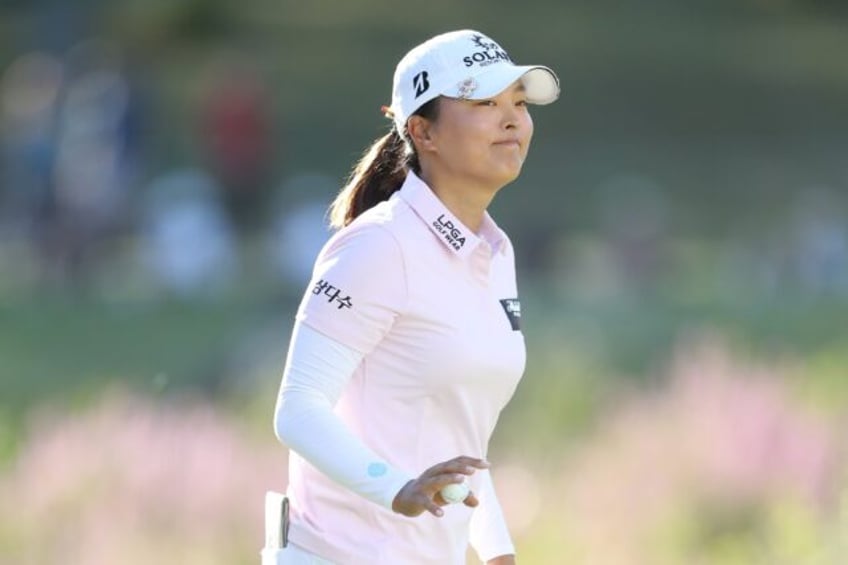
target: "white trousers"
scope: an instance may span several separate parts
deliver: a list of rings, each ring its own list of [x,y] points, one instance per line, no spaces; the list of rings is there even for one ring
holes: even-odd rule
[[[334,563],[311,553],[296,545],[289,543],[285,549],[264,548],[261,553],[262,565],[335,565]]]

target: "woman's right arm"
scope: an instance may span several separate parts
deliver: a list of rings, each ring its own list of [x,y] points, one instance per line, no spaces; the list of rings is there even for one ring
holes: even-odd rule
[[[362,358],[362,354],[335,341],[304,324],[297,322],[294,328],[275,410],[274,423],[275,432],[280,441],[332,479],[370,500],[390,509],[396,493],[413,478],[380,458],[349,430],[333,411],[333,407]]]
[[[443,515],[439,507],[446,503],[436,494],[447,484],[461,482],[465,476],[487,465],[479,459],[459,457],[434,465],[416,478],[394,467],[371,450],[334,413],[333,408],[362,358],[362,354],[326,336],[304,324],[297,322],[294,329],[275,411],[274,426],[278,439],[330,478],[368,499],[396,512],[412,517],[428,511],[437,516]],[[476,507],[477,501],[472,493],[464,503]]]

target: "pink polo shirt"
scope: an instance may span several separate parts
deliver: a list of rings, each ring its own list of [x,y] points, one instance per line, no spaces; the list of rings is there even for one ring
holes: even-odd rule
[[[462,455],[484,458],[500,411],[510,399],[523,372],[525,360],[512,245],[487,213],[478,236],[461,223],[415,174],[409,172],[403,188],[335,234],[319,254],[311,282],[298,311],[297,321],[365,355],[334,411],[367,446],[395,467],[415,477],[434,464]],[[290,461],[289,495],[292,509],[290,540],[306,549],[341,564],[412,563],[465,563],[471,509],[461,504],[447,506],[441,519],[426,513],[411,519],[368,501],[331,480],[297,455]],[[480,481],[477,473],[469,479],[472,491]]]

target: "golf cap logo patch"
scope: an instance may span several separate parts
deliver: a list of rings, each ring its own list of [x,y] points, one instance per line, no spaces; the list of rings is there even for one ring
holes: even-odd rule
[[[463,57],[462,61],[466,67],[478,66],[479,67],[484,67],[501,62],[511,62],[511,60],[505,51],[496,43],[480,34],[475,34],[470,38],[476,50],[469,55]]]
[[[415,92],[415,98],[419,97],[423,94],[429,89],[430,85],[428,78],[429,76],[427,71],[423,71],[413,76],[413,85]]]
[[[490,40],[486,41],[487,38],[480,34],[475,34],[477,35],[472,36],[472,42],[478,47],[485,50],[492,49],[499,49],[499,46],[494,42]]]
[[[474,78],[470,77],[460,82],[457,87],[458,98],[463,99],[468,99],[473,93],[476,89],[478,85]]]

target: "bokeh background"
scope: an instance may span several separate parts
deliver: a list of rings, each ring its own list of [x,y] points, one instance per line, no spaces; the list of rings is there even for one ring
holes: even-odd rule
[[[519,62],[548,64],[562,76],[563,96],[555,105],[533,109],[537,132],[524,174],[498,196],[491,210],[516,244],[529,359],[526,376],[502,417],[492,445],[493,472],[524,564],[841,564],[848,559],[848,7],[840,0],[445,1],[139,0],[4,0],[0,13],[0,564],[228,564],[257,562],[261,544],[263,491],[286,487],[286,453],[272,435],[272,412],[293,316],[316,251],[327,237],[324,210],[363,149],[389,127],[378,109],[389,101],[393,65],[411,46],[440,31],[472,26],[491,35]]]

